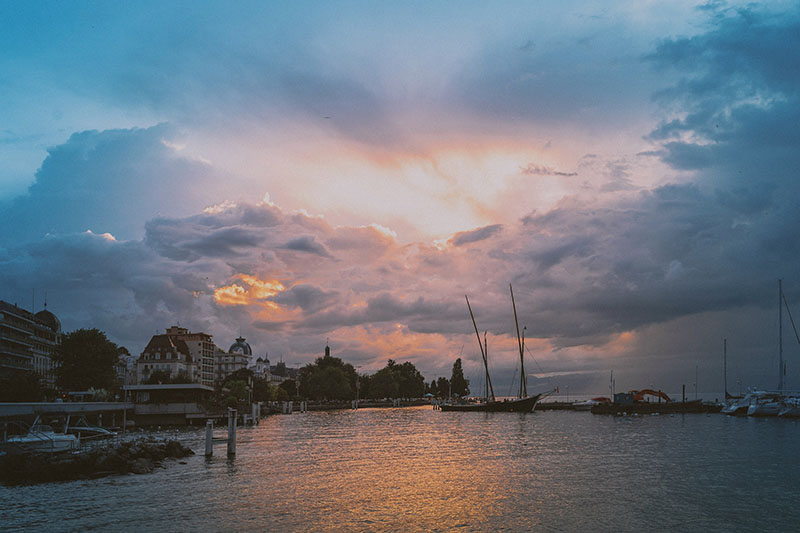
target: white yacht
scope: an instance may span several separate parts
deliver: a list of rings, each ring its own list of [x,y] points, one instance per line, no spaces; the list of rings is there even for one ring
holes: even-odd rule
[[[793,396],[785,398],[782,403],[782,408],[778,414],[779,417],[790,418],[796,418],[800,417],[800,397]]]
[[[43,453],[52,453],[76,450],[79,448],[79,441],[76,435],[60,433],[56,433],[51,426],[37,423],[31,426],[26,435],[17,435],[8,437],[5,442],[8,445],[17,447],[25,451],[29,451]]]
[[[720,411],[724,414],[735,416],[746,416],[748,413],[748,409],[753,398],[753,393],[749,392],[744,396],[730,399],[725,407]]]
[[[754,395],[747,410],[748,416],[765,417],[777,416],[780,411],[783,407],[782,403],[783,397],[781,394],[775,393],[764,392]]]

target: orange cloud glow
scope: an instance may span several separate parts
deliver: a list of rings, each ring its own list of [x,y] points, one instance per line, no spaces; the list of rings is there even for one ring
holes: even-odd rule
[[[274,309],[279,309],[279,306],[273,302],[264,300],[276,295],[286,288],[279,280],[262,280],[255,276],[244,274],[239,274],[233,277],[243,283],[239,283],[235,282],[219,288],[214,291],[214,298],[215,302],[221,305],[243,305],[258,304],[262,306]]]

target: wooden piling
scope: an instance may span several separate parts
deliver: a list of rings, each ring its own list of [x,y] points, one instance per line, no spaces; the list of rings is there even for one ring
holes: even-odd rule
[[[236,441],[237,419],[237,410],[235,409],[229,408],[228,413],[228,430],[227,453],[228,457],[232,457],[235,456],[236,450]]]
[[[209,419],[206,424],[205,447],[205,456],[209,457],[213,456],[213,421]]]

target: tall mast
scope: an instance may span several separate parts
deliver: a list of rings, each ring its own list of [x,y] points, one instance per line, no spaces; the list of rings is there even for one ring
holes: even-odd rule
[[[779,279],[779,306],[778,304],[779,312],[779,373],[778,390],[783,390],[784,367],[783,358],[782,335],[782,288],[782,281],[783,280]]]
[[[484,345],[481,341],[480,337],[474,317],[467,295],[465,295],[466,300],[471,318],[473,323],[474,328],[485,367],[486,378],[486,382],[491,393],[491,398],[494,398],[493,388],[490,379],[488,368],[488,363],[486,351],[484,349]],[[487,394],[487,402],[489,398]]]
[[[512,301],[512,305],[514,313],[515,323],[519,349],[521,369],[521,378],[519,392],[519,398],[527,397],[527,377],[524,368],[524,339],[521,337],[519,328],[517,310],[516,311],[515,301],[513,293],[513,288],[511,284],[509,285]]]
[[[724,339],[724,398],[726,402],[728,398],[727,381],[727,339]]]
[[[488,387],[490,379],[488,369],[488,363],[485,366],[485,396],[487,403],[489,400],[489,389]],[[486,361],[488,362],[488,348],[487,337],[487,333],[485,330],[484,335],[484,352],[486,355]]]

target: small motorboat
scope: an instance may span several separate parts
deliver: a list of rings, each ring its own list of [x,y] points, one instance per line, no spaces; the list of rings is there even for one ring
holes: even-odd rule
[[[15,447],[25,451],[44,453],[53,453],[70,451],[79,449],[79,440],[75,435],[62,433],[56,433],[51,426],[37,423],[30,427],[27,433],[23,435],[16,435],[10,436],[6,439],[5,444]]]

